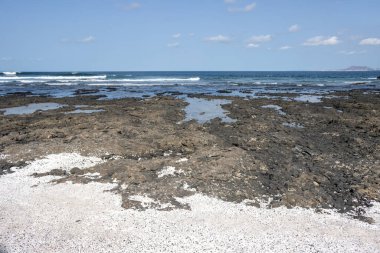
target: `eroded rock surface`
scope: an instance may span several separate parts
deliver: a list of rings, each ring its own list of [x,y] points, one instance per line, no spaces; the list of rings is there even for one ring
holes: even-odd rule
[[[0,152],[10,157],[2,160],[0,174],[6,173],[13,164],[21,161],[32,160],[48,154],[67,152],[75,152],[104,158],[104,163],[84,170],[73,168],[69,172],[55,171],[44,174],[61,176],[56,182],[72,181],[77,183],[100,182],[114,182],[119,186],[112,190],[122,195],[123,207],[140,209],[153,208],[164,210],[189,207],[175,200],[176,198],[201,193],[231,202],[241,202],[249,198],[249,204],[259,206],[262,200],[267,201],[269,207],[285,206],[290,207],[332,208],[344,212],[352,212],[360,218],[363,214],[363,207],[370,206],[370,201],[380,201],[380,93],[364,93],[360,91],[335,93],[334,97],[315,103],[277,99],[258,99],[246,100],[234,97],[228,97],[232,104],[221,105],[235,121],[226,123],[216,118],[202,125],[195,120],[184,123],[186,102],[173,96],[159,96],[147,99],[98,100],[96,96],[88,96],[68,98],[26,97],[15,94],[0,99],[0,108],[24,105],[31,103],[55,102],[68,106],[52,111],[36,112],[28,115],[8,116],[0,115]],[[101,111],[88,114],[64,114],[83,104]],[[264,107],[274,104],[280,106],[283,114]],[[146,196],[149,200],[149,205],[133,196]],[[303,126],[302,128],[288,127],[287,122]],[[219,98],[202,95],[203,100]]]

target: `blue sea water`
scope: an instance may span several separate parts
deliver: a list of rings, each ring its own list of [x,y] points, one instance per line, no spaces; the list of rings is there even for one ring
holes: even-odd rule
[[[152,96],[159,93],[182,93],[186,94],[195,93],[201,93],[234,96],[254,96],[251,94],[270,93],[283,93],[287,92],[305,94],[323,94],[333,91],[359,89],[380,89],[380,80],[376,79],[380,75],[380,71],[351,72],[343,71],[318,71],[314,72],[308,71],[289,71],[285,72],[275,71],[231,72],[227,71],[221,72],[144,72],[111,72],[0,72],[0,96],[16,92],[30,92],[34,95],[46,95],[56,97],[74,96],[77,89],[93,89],[98,91],[92,94],[103,95],[105,99],[111,99],[127,97],[143,97]]]

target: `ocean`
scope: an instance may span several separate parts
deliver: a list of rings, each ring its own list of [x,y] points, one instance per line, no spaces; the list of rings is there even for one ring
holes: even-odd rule
[[[147,71],[135,72],[125,72],[106,71],[102,72],[0,72],[0,96],[18,92],[27,92],[33,95],[43,95],[55,97],[61,97],[74,96],[78,90],[86,90],[85,94],[100,95],[105,99],[113,99],[127,97],[147,97],[167,93],[226,95],[248,97],[263,93],[287,93],[312,94],[324,94],[334,91],[358,89],[380,89],[380,80],[376,79],[380,75],[380,71],[351,72],[343,71],[240,71],[216,71],[156,72]]]

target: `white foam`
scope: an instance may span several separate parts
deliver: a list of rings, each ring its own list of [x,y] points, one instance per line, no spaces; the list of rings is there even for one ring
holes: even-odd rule
[[[18,82],[26,84],[31,83],[44,83],[48,82],[53,81],[53,83],[48,83],[48,85],[74,85],[78,84],[74,82],[95,82],[100,81],[104,82],[107,78],[106,74],[101,76],[9,76],[1,77],[0,75],[0,82],[4,83],[7,82]]]
[[[4,75],[9,76],[16,76],[17,72],[2,72]]]
[[[18,82],[25,84],[34,83],[38,82],[35,80],[18,80]],[[10,82],[8,81],[2,81],[5,82]],[[42,82],[46,82],[44,81],[39,81]]]
[[[106,81],[102,80],[91,80],[91,83],[90,83],[86,85],[97,86],[149,86],[154,86],[159,84],[160,85],[171,85],[176,84],[173,82],[191,82],[191,83],[199,81],[201,79],[198,77],[193,77],[191,78],[157,78],[135,79],[110,79]]]
[[[200,81],[200,77],[193,77],[189,78],[152,78],[134,79],[116,79],[111,81],[126,82],[171,82],[182,81],[186,81],[195,82]]]
[[[51,82],[47,83],[44,81],[40,81],[42,82],[46,84],[46,85],[53,86],[72,86],[79,85],[79,83],[75,82]],[[30,81],[27,82],[31,83],[35,83],[35,81],[30,82]],[[20,81],[23,82],[25,81]]]
[[[94,86],[130,86],[155,86],[159,85],[162,86],[166,85],[171,86],[175,84],[171,83],[136,83],[132,83],[114,82],[114,80],[111,84],[111,82],[106,82],[90,83],[85,85]]]
[[[371,81],[346,81],[343,83],[348,84],[355,85],[366,84],[371,83]]]
[[[43,83],[47,85],[55,86],[68,85],[68,86],[77,85],[81,82],[86,82],[86,85],[93,86],[139,86],[172,85],[177,84],[176,81],[183,85],[190,83],[198,82],[201,77],[180,78],[171,78],[167,77],[157,78],[137,78],[107,79],[107,75],[89,76],[48,76],[0,76],[0,83],[14,82],[18,82],[24,84],[37,83]]]
[[[0,80],[10,81],[27,80],[38,80],[42,81],[51,80],[58,81],[63,80],[61,81],[68,80],[92,80],[105,79],[108,77],[105,75],[100,75],[98,76],[14,76],[0,77]]]
[[[279,83],[277,82],[267,82],[255,81],[254,84],[259,85],[263,84],[264,85],[276,85]]]

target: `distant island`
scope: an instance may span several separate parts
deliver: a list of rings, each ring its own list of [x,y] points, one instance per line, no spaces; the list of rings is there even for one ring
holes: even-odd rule
[[[350,67],[343,69],[339,70],[342,71],[375,71],[378,69],[374,69],[366,66],[350,66]]]

